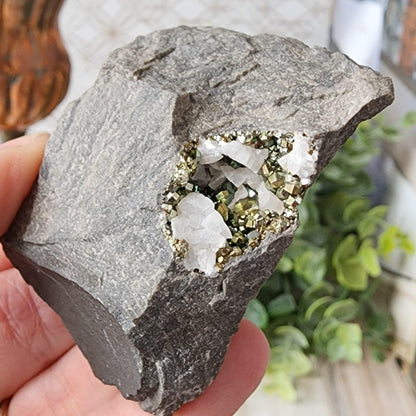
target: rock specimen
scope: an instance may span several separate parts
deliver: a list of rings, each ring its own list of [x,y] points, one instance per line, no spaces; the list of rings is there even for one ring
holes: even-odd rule
[[[184,403],[198,396],[217,374],[232,335],[236,332],[249,300],[255,296],[289,244],[297,225],[296,209],[307,187],[361,121],[376,114],[393,101],[392,82],[368,68],[360,67],[341,54],[307,46],[295,40],[269,35],[250,36],[222,29],[180,27],[140,37],[127,46],[115,51],[104,65],[95,85],[67,108],[47,146],[38,181],[3,241],[7,253],[24,277],[61,316],[99,378],[118,387],[125,397],[139,401],[143,408],[158,415],[170,415]]]

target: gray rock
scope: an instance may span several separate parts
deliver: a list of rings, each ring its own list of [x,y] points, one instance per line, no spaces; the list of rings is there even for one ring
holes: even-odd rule
[[[61,316],[98,377],[106,383],[116,385],[125,397],[139,401],[144,409],[159,415],[170,415],[183,404],[201,394],[217,374],[232,336],[236,331],[247,305],[270,274],[291,240],[295,225],[280,235],[269,235],[258,248],[231,260],[217,278],[207,277],[203,273],[187,271],[175,256],[163,233],[165,219],[160,207],[162,194],[166,190],[183,142],[201,136],[235,130],[272,129],[306,132],[319,154],[315,177],[361,121],[373,116],[393,101],[392,81],[366,67],[360,67],[343,55],[320,48],[310,48],[296,40],[266,34],[252,37],[223,29],[180,27],[153,33],[113,52],[103,67],[95,85],[67,108],[48,144],[38,181],[3,241],[6,252],[27,281]]]

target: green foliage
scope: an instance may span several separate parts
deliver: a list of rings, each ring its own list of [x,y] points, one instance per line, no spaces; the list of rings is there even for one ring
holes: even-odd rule
[[[296,302],[294,298],[291,294],[281,294],[270,301],[267,305],[267,312],[271,318],[275,318],[281,316],[286,316],[295,311],[296,309]]]
[[[397,247],[398,247],[408,254],[412,254],[414,251],[414,246],[412,242],[405,233],[400,230],[397,226],[389,226],[379,235],[378,240],[378,251],[380,255],[386,257]]]
[[[272,332],[274,336],[273,340],[276,345],[271,348],[271,358],[268,370],[269,377],[268,378],[269,383],[266,385],[266,389],[273,391],[277,391],[279,395],[288,400],[292,401],[296,399],[296,390],[293,382],[294,378],[308,374],[312,369],[312,362],[304,351],[309,345],[307,338],[299,329],[293,326],[288,325],[279,327]]]
[[[370,345],[374,358],[381,361],[392,342],[392,320],[388,311],[377,307],[374,301],[374,295],[380,284],[380,259],[388,257],[394,250],[400,249],[407,253],[413,253],[414,246],[405,233],[395,226],[388,224],[385,220],[388,208],[383,205],[371,207],[369,196],[373,190],[373,184],[365,169],[379,150],[378,142],[382,140],[396,141],[400,134],[399,126],[388,126],[379,118],[361,123],[354,134],[336,155],[307,192],[299,208],[300,226],[291,245],[282,258],[274,273],[262,288],[257,298],[250,303],[246,316],[264,330],[271,344],[271,361],[268,371],[269,388],[288,400],[296,400],[295,381],[297,377],[305,375],[312,370],[311,355],[327,357],[331,361],[347,360],[360,363],[364,341]],[[403,126],[408,127],[416,123],[416,112],[405,115]]]
[[[269,317],[267,313],[266,309],[260,301],[256,299],[254,299],[249,302],[245,315],[246,318],[255,324],[262,329],[266,329],[269,322]]]

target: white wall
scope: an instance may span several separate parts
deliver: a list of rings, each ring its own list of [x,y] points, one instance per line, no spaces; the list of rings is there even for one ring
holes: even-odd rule
[[[388,65],[383,64],[381,70],[382,73],[389,76],[393,79],[395,90],[395,100],[393,104],[385,110],[385,114],[388,121],[393,124],[401,120],[404,115],[410,111],[416,111],[416,83],[413,90],[412,90],[402,81],[395,71],[391,69]],[[390,147],[390,150],[398,163],[401,170],[416,190],[416,127],[414,127],[406,132],[400,142]]]

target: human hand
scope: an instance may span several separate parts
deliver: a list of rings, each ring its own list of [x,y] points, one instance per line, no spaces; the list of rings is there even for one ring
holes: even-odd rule
[[[141,410],[137,403],[124,399],[114,386],[105,385],[94,376],[91,369],[59,317],[35,292],[23,279],[6,257],[0,245],[0,400],[12,397],[0,411],[0,416],[53,416],[144,416],[149,414]],[[218,376],[200,397],[182,407],[174,416],[231,416],[254,390],[263,376],[269,357],[269,348],[263,333],[253,324],[244,319],[233,338]],[[41,134],[34,136],[27,136],[0,145],[0,236],[5,233],[36,178],[48,135]]]

